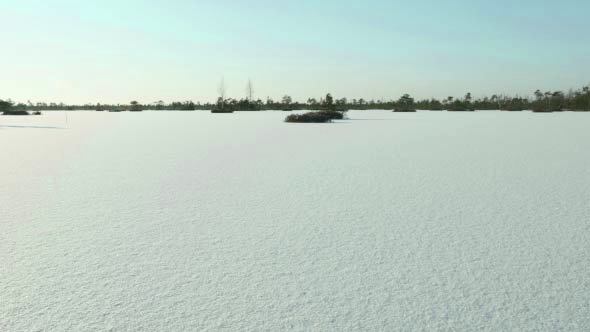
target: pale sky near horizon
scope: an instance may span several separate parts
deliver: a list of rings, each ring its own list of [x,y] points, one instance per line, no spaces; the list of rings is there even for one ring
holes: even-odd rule
[[[0,99],[12,99],[16,101],[82,103],[127,103],[132,100],[148,103],[160,100],[167,102],[189,100],[205,102],[215,100],[220,79],[224,76],[230,97],[244,97],[246,83],[249,78],[254,82],[255,97],[279,99],[285,93],[301,101],[331,93],[337,98],[396,99],[404,92],[418,98],[462,96],[469,90],[476,97],[495,93],[529,95],[535,90],[565,90],[590,83],[590,1],[574,0],[553,1],[527,0],[468,1],[322,0],[274,1],[270,0],[232,1],[216,0],[191,1],[187,0],[149,1],[0,0],[0,34],[3,46],[0,52]]]

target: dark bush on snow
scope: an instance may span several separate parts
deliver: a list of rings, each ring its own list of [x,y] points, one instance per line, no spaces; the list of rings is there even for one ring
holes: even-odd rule
[[[285,121],[295,123],[322,123],[329,122],[332,120],[340,120],[344,118],[343,112],[333,111],[319,111],[317,112],[310,112],[302,114],[292,114],[286,117]]]
[[[476,110],[472,109],[459,107],[451,107],[447,109],[447,111],[452,112],[473,112]]]
[[[4,115],[30,115],[27,111],[21,110],[7,110],[2,113]]]

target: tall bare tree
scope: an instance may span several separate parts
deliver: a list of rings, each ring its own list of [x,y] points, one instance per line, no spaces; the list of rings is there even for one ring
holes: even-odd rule
[[[252,101],[254,91],[253,88],[253,84],[251,80],[249,78],[248,80],[246,90],[247,96],[249,101]]]
[[[218,91],[219,97],[222,102],[225,102],[226,98],[226,87],[224,78],[223,76],[218,87]]]

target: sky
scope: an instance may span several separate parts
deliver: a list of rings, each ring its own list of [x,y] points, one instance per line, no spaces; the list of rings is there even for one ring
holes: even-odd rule
[[[80,103],[126,103],[135,99],[143,103],[191,100],[204,102],[216,100],[219,82],[224,79],[229,97],[245,97],[247,80],[252,79],[255,97],[280,99],[285,93],[302,102],[331,92],[336,98],[397,99],[404,92],[418,98],[461,96],[470,91],[475,97],[494,94],[531,95],[536,89],[568,91],[590,83],[590,0],[547,1],[543,0],[448,1],[346,0],[252,0],[248,1],[128,0],[76,1],[70,0],[0,0],[0,98],[18,101]]]

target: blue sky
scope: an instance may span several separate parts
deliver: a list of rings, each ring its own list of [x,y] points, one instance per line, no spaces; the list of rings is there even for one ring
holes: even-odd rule
[[[575,0],[553,1],[462,1],[329,0],[269,1],[190,1],[186,0],[142,1],[0,0],[0,34],[4,49],[0,53],[0,97],[21,101],[49,101],[73,103],[117,102],[126,103],[134,99],[144,102],[181,100],[212,101],[216,98],[218,81],[224,76],[231,97],[244,97],[246,80],[252,78],[256,97],[277,99],[285,93],[302,100],[331,92],[335,97],[389,99],[408,93],[420,98],[430,97],[461,96],[470,91],[476,96],[504,93],[530,94],[537,88],[544,90],[566,90],[590,83],[590,1]]]

